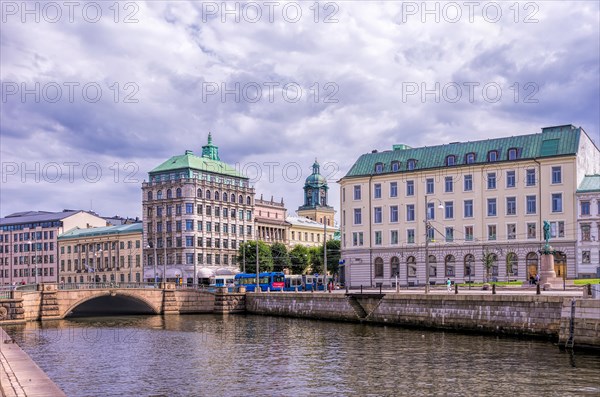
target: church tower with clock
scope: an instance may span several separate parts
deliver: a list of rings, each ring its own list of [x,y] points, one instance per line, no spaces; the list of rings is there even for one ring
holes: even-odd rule
[[[326,179],[320,173],[320,166],[316,159],[312,167],[312,174],[307,177],[304,186],[304,204],[298,208],[297,212],[298,216],[302,216],[328,226],[334,226],[334,217],[335,211],[333,207],[328,205],[328,187]]]

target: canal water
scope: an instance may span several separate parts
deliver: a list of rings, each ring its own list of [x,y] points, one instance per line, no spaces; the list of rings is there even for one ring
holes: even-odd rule
[[[425,395],[474,396],[491,395],[600,396],[600,355],[564,352],[550,342],[405,329],[401,328],[246,315],[215,316],[211,315],[169,316],[134,316],[82,318],[5,327],[6,331],[69,396],[326,396],[410,396]]]

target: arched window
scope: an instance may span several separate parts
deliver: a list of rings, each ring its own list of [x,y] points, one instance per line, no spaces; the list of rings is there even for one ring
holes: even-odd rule
[[[233,203],[235,203],[235,195],[233,192],[230,197],[230,201]]]
[[[240,194],[238,198],[238,202],[239,204],[243,204],[243,196]]]
[[[223,192],[222,197],[224,202],[227,202],[228,198],[228,194],[225,192]]]
[[[251,205],[251,198],[252,197],[248,196],[246,198],[246,203],[247,205]]]
[[[148,191],[147,196],[147,200],[150,201],[154,198],[153,197],[152,191]]]
[[[396,161],[392,161],[391,164],[391,168],[392,172],[398,172],[400,169],[400,162]]]
[[[506,271],[508,276],[518,276],[518,258],[516,254],[512,252],[511,252],[507,254],[506,259]]]
[[[181,198],[182,197],[182,193],[181,188],[177,188],[176,191],[176,196],[177,198]]]
[[[455,275],[455,257],[452,255],[447,255],[445,258],[445,273],[446,277],[454,277]]]
[[[488,162],[493,162],[497,161],[498,157],[498,153],[496,150],[492,150],[488,152]]]
[[[508,151],[508,160],[516,160],[518,157],[518,150],[515,148],[510,148]]]
[[[409,159],[407,162],[407,168],[410,172],[410,170],[414,170],[416,167],[416,160],[414,159]]]
[[[474,255],[470,254],[467,254],[464,258],[464,278],[476,276],[475,275],[475,266],[474,268],[475,260]]]
[[[407,267],[407,273],[408,277],[416,277],[417,272],[416,261],[415,257],[413,256],[409,256],[406,261]]]
[[[167,199],[171,199],[172,197],[172,191],[173,190],[169,189],[167,191]]]
[[[475,163],[476,157],[475,153],[471,152],[472,153],[467,153],[465,157],[465,161],[467,164],[471,164]]]
[[[454,166],[456,163],[456,156],[454,155],[448,155],[446,158],[446,166]]]
[[[400,261],[398,257],[395,256],[391,258],[390,263],[390,277],[394,277],[399,276],[400,268]]]
[[[383,259],[379,257],[377,257],[374,262],[374,277],[378,278],[382,278],[384,274],[384,267],[383,269],[384,264]]]
[[[214,199],[215,201],[219,201],[220,199],[220,195],[218,191],[215,191],[214,195]]]
[[[157,198],[158,200],[162,199],[162,192],[160,189],[157,193]]]
[[[202,198],[202,189],[197,189],[197,198]]]
[[[383,172],[383,163],[376,163],[375,166],[375,173],[377,173],[378,174]]]
[[[206,199],[210,200],[211,198],[211,191],[207,189],[206,192],[206,196],[205,194]]]
[[[437,261],[435,255],[429,255],[429,276],[432,277],[437,277]]]
[[[536,274],[538,274],[538,257],[536,253],[534,252],[529,252],[526,256],[527,277],[530,279],[531,277],[535,278]]]

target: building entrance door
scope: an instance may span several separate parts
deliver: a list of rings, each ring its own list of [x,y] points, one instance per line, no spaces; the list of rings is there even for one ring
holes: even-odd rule
[[[560,278],[566,279],[567,273],[567,264],[566,255],[562,253],[555,253],[554,256],[554,270],[556,274],[557,277],[562,277]]]

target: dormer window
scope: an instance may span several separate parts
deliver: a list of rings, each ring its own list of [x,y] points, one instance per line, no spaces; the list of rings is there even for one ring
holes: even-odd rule
[[[375,166],[375,173],[377,173],[378,174],[383,172],[383,163],[376,163]]]
[[[488,162],[496,162],[498,158],[498,152],[495,150],[493,150],[488,152]]]
[[[508,160],[516,160],[518,157],[518,150],[515,148],[510,148],[508,151]]]
[[[400,163],[397,161],[393,161],[391,164],[391,168],[392,172],[398,172],[400,168]]]
[[[476,159],[475,153],[469,153],[467,154],[466,155],[465,161],[467,164],[471,164],[475,163],[475,159]]]
[[[456,158],[455,155],[450,155],[446,157],[446,166],[454,166],[456,162]]]
[[[410,172],[410,170],[414,170],[416,167],[416,160],[414,159],[409,159],[407,162],[407,168]]]

